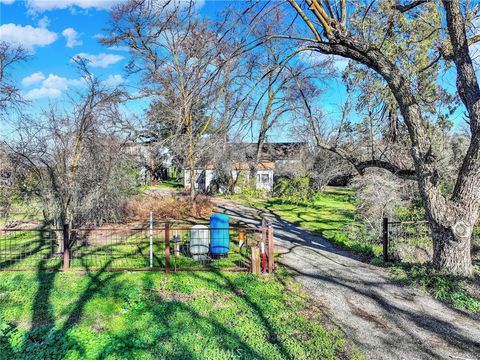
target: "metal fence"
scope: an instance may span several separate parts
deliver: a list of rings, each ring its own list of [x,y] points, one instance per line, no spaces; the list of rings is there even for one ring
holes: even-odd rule
[[[427,221],[391,221],[387,218],[383,219],[383,257],[385,262],[390,261],[416,262],[421,263],[427,262],[432,260],[432,252],[433,250],[431,232]]]
[[[387,218],[383,218],[383,258],[385,262],[392,261],[398,261],[414,263],[423,263],[432,261],[433,255],[433,242],[430,227],[428,221],[391,221]],[[475,251],[475,246],[478,246],[480,231],[480,227],[477,225],[472,236],[472,247]]]
[[[174,270],[193,270],[226,269],[235,271],[248,270],[252,270],[252,249],[260,249],[260,259],[264,253],[263,261],[259,260],[261,271],[268,271],[268,257],[273,258],[273,254],[269,256],[268,249],[268,240],[269,228],[256,228],[248,227],[212,228],[205,226],[193,228],[183,225],[179,225],[170,227],[170,245],[171,263]],[[262,244],[263,243],[263,253],[261,250]]]
[[[250,227],[211,228],[205,225],[173,224],[166,223],[143,228],[124,228],[120,227],[96,228],[56,229],[0,229],[0,270],[25,270],[36,269],[55,270],[82,269],[110,271],[115,270],[162,270],[166,271],[199,270],[265,271],[273,272],[273,227],[265,225],[258,228]]]
[[[63,230],[57,229],[0,229],[0,269],[10,268],[11,269],[34,268],[41,269],[52,269],[59,268],[63,263],[63,252],[59,249],[59,245],[63,237]]]

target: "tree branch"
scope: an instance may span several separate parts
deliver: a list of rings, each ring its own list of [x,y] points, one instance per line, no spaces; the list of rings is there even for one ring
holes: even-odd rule
[[[423,4],[432,1],[430,0],[416,0],[418,1],[414,1],[411,3],[403,5],[399,4],[398,4],[393,7],[395,9],[402,13],[408,12],[409,11]]]

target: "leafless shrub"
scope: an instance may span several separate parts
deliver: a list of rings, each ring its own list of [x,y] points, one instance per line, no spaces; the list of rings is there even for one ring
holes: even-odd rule
[[[146,221],[150,215],[150,211],[152,211],[156,219],[166,221],[172,221],[187,220],[193,218],[206,218],[213,212],[213,205],[209,197],[199,194],[198,193],[194,202],[189,196],[183,195],[169,195],[165,196],[154,194],[149,195],[141,195],[128,200],[125,205],[125,212],[127,221]]]
[[[129,158],[123,151],[124,140],[120,133],[116,133],[113,126],[114,120],[120,117],[117,106],[117,101],[120,95],[119,89],[108,89],[88,71],[85,61],[78,60],[79,70],[84,78],[85,86],[80,93],[70,94],[70,103],[63,109],[53,104],[39,116],[25,118],[17,123],[16,137],[5,143],[14,156],[16,165],[35,180],[41,201],[45,220],[59,228],[66,224],[73,226],[81,226],[87,224],[98,224],[118,217],[118,209],[122,199],[133,185],[130,175]]]

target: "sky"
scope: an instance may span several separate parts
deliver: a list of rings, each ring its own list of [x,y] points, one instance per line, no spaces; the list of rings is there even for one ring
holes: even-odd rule
[[[31,101],[31,111],[36,111],[47,106],[51,101],[62,101],[66,92],[82,87],[82,81],[75,68],[71,58],[80,55],[89,60],[90,71],[111,86],[122,84],[127,86],[135,86],[135,79],[126,77],[124,69],[129,57],[127,49],[107,47],[99,44],[98,40],[104,33],[109,17],[109,9],[117,2],[126,0],[0,0],[0,40],[20,44],[30,52],[31,56],[28,62],[19,65],[14,69],[13,77],[25,98]],[[322,83],[324,91],[321,101],[321,107],[324,113],[334,118],[338,117],[340,106],[347,97],[345,87],[339,78],[333,77]],[[212,18],[223,8],[233,3],[229,1],[220,1],[198,0],[197,8],[201,16]],[[270,134],[269,141],[291,141],[290,132],[281,127]],[[126,110],[140,115],[146,107],[146,102],[140,101],[126,105]],[[446,74],[440,81],[454,87],[455,76]],[[348,60],[338,58],[335,64],[339,72],[347,65]],[[463,111],[458,111],[456,117],[459,123],[463,117]]]
[[[122,0],[0,0],[0,40],[20,44],[32,54],[29,61],[16,67],[13,73],[13,78],[20,88],[25,98],[31,101],[32,112],[46,106],[53,101],[61,101],[66,92],[82,86],[82,82],[71,59],[79,55],[88,59],[90,70],[93,74],[112,86],[120,84],[135,86],[135,80],[126,78],[124,68],[128,60],[128,50],[121,48],[107,48],[97,41],[104,33],[109,16],[109,10],[115,3]],[[332,79],[326,86],[334,90],[323,101],[326,112],[338,112],[338,105],[346,95],[344,87],[338,79]],[[233,2],[225,1],[209,1],[199,0],[197,7],[202,16],[213,18],[217,12]],[[282,129],[270,135],[271,141],[288,141],[288,133]],[[146,107],[144,102],[129,104],[129,111],[140,113]],[[347,62],[339,62],[341,68]]]

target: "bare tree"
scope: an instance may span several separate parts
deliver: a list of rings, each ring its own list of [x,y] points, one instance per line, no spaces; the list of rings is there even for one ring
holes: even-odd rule
[[[320,61],[314,66],[307,61],[292,61],[291,53],[294,49],[293,45],[276,39],[264,42],[242,55],[241,63],[245,73],[244,90],[247,100],[242,104],[245,108],[242,113],[243,120],[249,124],[249,130],[256,143],[256,150],[250,161],[250,176],[254,178],[256,174],[256,167],[260,162],[268,135],[272,130],[284,127],[296,112],[304,108],[299,92],[313,82],[332,73],[332,69],[328,60]],[[237,31],[243,36],[242,41],[247,47],[255,39],[264,38],[269,34],[278,32],[286,26],[289,19],[281,8],[274,7],[257,19],[257,13],[246,13],[237,27]],[[320,91],[317,87],[315,92],[310,92],[311,97],[318,96]],[[317,71],[320,67],[324,71]]]
[[[472,232],[478,217],[480,201],[480,132],[479,128],[480,112],[480,90],[469,51],[469,45],[478,40],[478,35],[468,38],[469,27],[478,7],[469,3],[470,7],[462,7],[459,0],[442,0],[443,6],[439,6],[433,1],[394,2],[390,1],[374,2],[361,1],[347,4],[347,0],[330,1],[307,0],[301,3],[294,0],[288,0],[295,14],[313,37],[295,36],[302,50],[314,51],[342,56],[364,65],[375,72],[386,83],[394,98],[410,137],[410,152],[414,168],[403,169],[387,161],[373,160],[364,165],[370,167],[380,167],[405,178],[416,178],[432,232],[434,247],[433,260],[435,267],[443,271],[460,275],[470,275],[472,269],[470,250]],[[443,194],[439,182],[441,173],[428,131],[428,119],[422,112],[422,87],[416,86],[422,79],[422,73],[431,69],[441,59],[453,63],[457,73],[457,91],[466,110],[471,134],[469,146],[456,180],[454,190],[448,195]],[[408,44],[412,47],[402,48],[401,41],[390,47],[386,47],[386,38],[415,36],[415,32],[398,25],[400,21],[416,19],[415,15],[422,11],[429,14],[429,19],[441,19],[430,22],[431,36],[418,37]],[[426,66],[409,56],[410,50],[423,45],[432,36],[438,37],[438,45],[428,54]],[[291,38],[289,34],[276,35],[272,37]],[[446,23],[446,30],[441,23]]]
[[[110,23],[110,31],[113,35],[101,41],[105,44],[127,45],[131,50],[132,59],[128,67],[129,72],[142,75],[144,92],[153,98],[148,114],[150,123],[149,131],[145,134],[149,141],[160,141],[167,145],[189,170],[190,195],[195,198],[195,169],[204,152],[213,142],[214,134],[224,131],[228,126],[230,108],[233,96],[230,87],[236,65],[231,61],[233,51],[219,34],[219,30],[214,30],[209,22],[202,20],[197,16],[194,2],[180,2],[174,1],[158,2],[140,1],[136,0],[118,5],[113,11]],[[213,140],[205,142],[207,138]]]
[[[84,83],[84,89],[78,93],[70,94],[70,102],[63,110],[52,104],[41,116],[29,117],[18,123],[16,137],[5,142],[18,166],[35,178],[44,211],[44,216],[47,223],[53,223],[55,227],[60,228],[66,223],[74,227],[86,224],[95,224],[111,219],[132,184],[128,182],[128,159],[124,157],[122,149],[125,141],[120,133],[116,133],[112,125],[119,116],[117,105],[121,92],[117,89],[108,89],[87,70],[86,64],[82,59],[77,59]]]
[[[20,46],[15,46],[0,40],[0,117],[5,115],[8,108],[12,107],[16,108],[25,102],[20,93],[15,83],[11,81],[10,72],[13,67],[19,63],[24,62],[28,59],[28,53]]]

